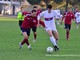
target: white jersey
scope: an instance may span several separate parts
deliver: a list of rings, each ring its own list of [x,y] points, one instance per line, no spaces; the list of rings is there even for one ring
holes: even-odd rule
[[[60,10],[55,10],[59,15],[60,15]],[[61,17],[57,15],[54,17],[57,19]]]
[[[76,22],[79,23],[80,21],[80,12],[76,12],[75,16],[76,18]]]
[[[57,31],[55,24],[55,20],[54,20],[56,16],[60,16],[60,14],[54,10],[52,10],[50,14],[47,9],[46,11],[43,11],[42,14],[41,12],[39,16],[38,14],[38,20],[40,20],[40,17],[43,17],[45,21],[44,21],[46,28],[46,30],[52,30]]]

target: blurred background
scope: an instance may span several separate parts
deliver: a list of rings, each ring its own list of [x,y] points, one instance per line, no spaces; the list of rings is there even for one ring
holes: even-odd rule
[[[66,11],[67,11],[67,7],[72,7],[73,11],[77,8],[79,8],[80,4],[80,0],[0,0],[0,16],[3,15],[18,15],[16,14],[20,11],[20,7],[24,7],[24,10],[29,11],[30,11],[31,8],[32,10],[32,6],[37,5],[43,10],[45,10],[47,5],[49,4],[53,5],[53,9],[59,9],[60,10],[62,14]]]

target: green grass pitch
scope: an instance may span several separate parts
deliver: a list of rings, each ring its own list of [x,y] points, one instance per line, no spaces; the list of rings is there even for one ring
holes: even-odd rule
[[[37,33],[37,39],[36,43],[31,42],[33,41],[33,32],[31,32],[30,36],[29,41],[32,47],[32,50],[28,50],[27,45],[26,47],[26,43],[20,51],[19,46],[19,42],[22,41],[23,37],[21,34],[21,32],[18,25],[18,20],[15,18],[4,17],[0,17],[0,60],[80,60],[80,28],[78,29],[76,29],[76,26],[74,22],[73,23],[72,28],[70,32],[70,41],[66,41],[65,36],[65,32],[64,28],[62,28],[59,26],[57,26],[57,27],[59,34],[59,43],[58,41],[60,49],[60,50],[56,52],[55,51],[51,54],[48,54],[46,53],[46,49],[48,46],[52,46],[51,41],[50,43],[49,37],[46,32],[45,32],[43,28],[38,28]]]

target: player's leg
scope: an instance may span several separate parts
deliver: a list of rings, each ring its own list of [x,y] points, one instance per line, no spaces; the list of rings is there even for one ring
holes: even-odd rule
[[[19,24],[20,30],[22,29],[21,28],[23,21],[21,20],[19,20]],[[21,35],[22,35],[22,31],[21,30]]]
[[[40,25],[43,25],[41,26],[45,27],[45,25],[43,21],[41,20],[39,21]]]
[[[54,46],[54,49],[56,52],[58,47],[57,46],[56,39],[54,38],[51,30],[47,30],[48,35],[50,36],[50,40],[51,42]]]
[[[21,28],[23,33],[24,38],[22,42],[21,41],[21,45],[19,42],[20,46],[20,50],[25,43],[26,43],[29,49],[31,49],[28,39],[30,34],[30,29],[24,30],[26,29]]]
[[[24,39],[21,43],[22,46],[25,42],[29,47],[28,37],[29,39],[29,37],[26,32],[23,32]]]
[[[79,23],[76,23],[76,27],[78,30],[79,26]]]
[[[53,34],[55,39],[56,39],[56,43],[57,43],[59,38],[58,33],[57,31],[52,31]]]
[[[34,42],[35,42],[37,37],[37,33],[36,30],[37,32],[37,27],[33,27],[32,29],[34,37],[33,43]]]
[[[78,20],[77,18],[75,24],[76,22],[76,29],[78,29]]]
[[[53,32],[54,37],[56,41],[57,46],[56,49],[59,50],[58,43],[58,38],[59,40],[58,33],[58,32],[53,30],[52,32]]]
[[[66,28],[66,39],[69,40],[69,36],[70,32],[69,33],[69,28]]]
[[[66,39],[69,40],[70,33],[71,25],[67,24],[65,24],[66,34]]]

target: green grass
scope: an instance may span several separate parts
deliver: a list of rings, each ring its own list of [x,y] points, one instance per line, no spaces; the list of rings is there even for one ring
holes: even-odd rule
[[[37,33],[37,39],[36,43],[34,43],[32,42],[33,38],[33,34],[32,31],[29,39],[29,41],[32,47],[32,50],[31,51],[29,50],[28,49],[26,45],[26,43],[20,51],[19,46],[18,42],[19,43],[21,40],[22,42],[23,36],[22,37],[21,32],[18,26],[18,22],[16,18],[10,18],[6,17],[8,18],[4,17],[5,18],[0,17],[0,60],[80,60],[80,56],[76,56],[76,55],[80,55],[80,28],[78,29],[76,29],[76,27],[74,23],[74,21],[72,27],[70,34],[71,32],[70,37],[70,41],[66,41],[65,36],[65,31],[62,27],[61,29],[60,26],[57,26],[57,27],[59,34],[59,43],[60,51],[55,52],[55,50],[52,54],[48,54],[46,53],[46,49],[48,46],[52,46],[52,45],[49,40],[49,36],[47,34],[44,30],[43,28],[38,28]],[[67,56],[68,55],[70,56]],[[72,55],[74,56],[71,56]]]

